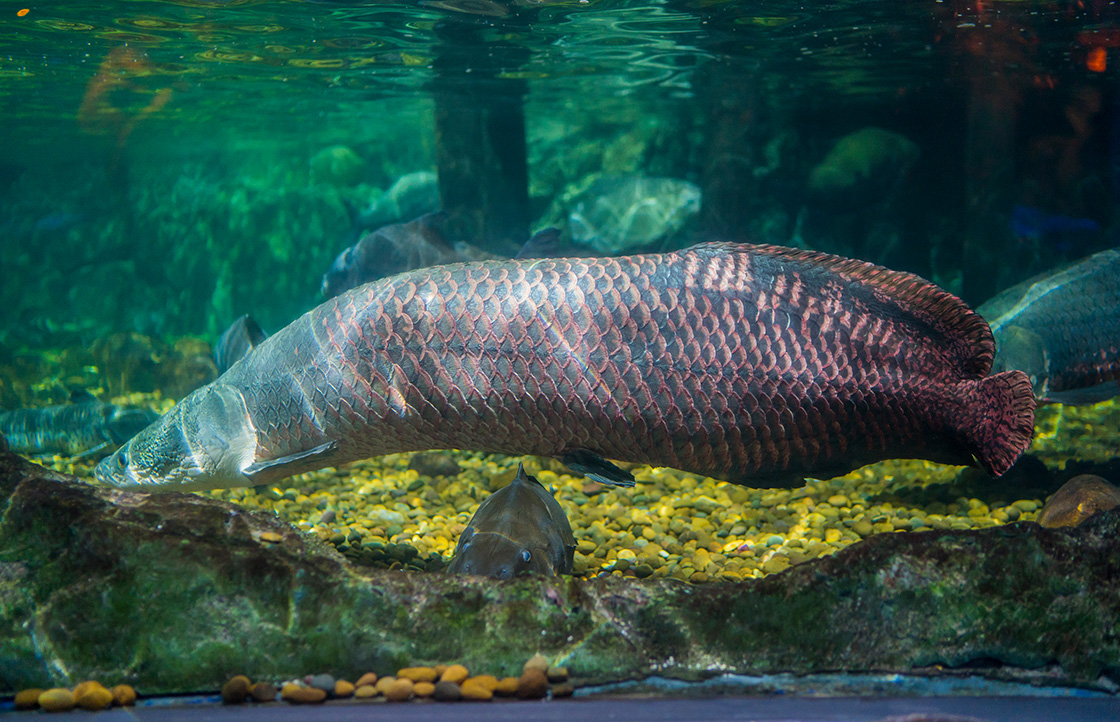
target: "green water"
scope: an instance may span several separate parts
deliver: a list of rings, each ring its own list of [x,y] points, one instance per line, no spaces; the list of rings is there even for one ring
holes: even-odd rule
[[[210,347],[232,319],[249,312],[271,333],[322,301],[321,276],[355,236],[350,209],[371,207],[406,173],[440,171],[444,200],[519,174],[523,203],[507,212],[522,238],[467,237],[470,242],[507,256],[527,234],[553,224],[571,241],[576,204],[603,179],[637,176],[672,178],[700,189],[701,208],[655,240],[657,251],[715,239],[796,245],[847,255],[920,274],[976,305],[1017,281],[1115,245],[1120,146],[1116,75],[1120,12],[1113,3],[923,2],[738,3],[703,0],[556,2],[477,0],[349,5],[331,2],[181,2],[2,4],[0,8],[0,239],[0,409],[63,402],[75,387],[107,398],[139,391],[176,399],[215,376]],[[504,176],[481,170],[464,183],[447,172],[481,109],[492,121],[510,108],[512,132],[493,132],[481,157],[508,161]],[[1091,230],[1053,230],[1017,221],[1017,210],[1090,224]],[[484,213],[507,215],[500,201]]]
[[[565,220],[562,204],[597,173],[632,173],[683,178],[701,184],[719,167],[740,180],[737,211],[726,223],[695,224],[676,244],[703,236],[805,244],[913,270],[978,303],[1013,281],[1112,244],[1106,232],[1065,239],[1016,239],[1008,230],[1008,213],[1017,202],[1109,225],[1115,201],[1115,50],[1117,10],[1112,4],[897,2],[792,3],[672,2],[494,2],[478,1],[348,5],[329,2],[169,2],[4,4],[0,24],[0,96],[3,100],[2,202],[0,339],[49,344],[55,330],[80,330],[79,340],[114,331],[213,337],[235,316],[250,311],[271,331],[318,302],[318,278],[344,245],[348,224],[343,198],[366,200],[406,172],[436,169],[432,92],[441,91],[467,104],[500,96],[524,99],[532,225]],[[838,138],[865,126],[887,127],[921,146],[920,160],[885,193],[844,202],[862,209],[864,218],[829,218],[824,228],[805,228],[806,177]],[[358,188],[320,182],[308,172],[311,157],[336,143],[352,148],[363,163]],[[1104,69],[1088,68],[1094,47],[1106,56]]]

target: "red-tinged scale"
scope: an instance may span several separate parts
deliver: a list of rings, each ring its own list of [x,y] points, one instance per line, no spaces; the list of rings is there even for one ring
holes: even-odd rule
[[[422,268],[359,287],[314,309],[257,347],[210,386],[197,392],[122,450],[129,472],[115,472],[121,461],[107,460],[98,476],[118,485],[152,484],[186,488],[258,484],[307,470],[391,452],[443,448],[553,456],[603,482],[626,483],[629,475],[603,458],[678,468],[752,486],[791,485],[805,477],[828,478],[886,458],[919,458],[954,464],[977,463],[995,476],[1004,473],[1030,443],[1035,400],[1027,377],[1018,370],[989,376],[994,344],[988,325],[955,297],[918,277],[827,254],[788,248],[715,243],[671,253],[614,258],[488,261]],[[254,440],[230,470],[230,451],[208,469],[205,444],[191,440],[190,434]],[[198,470],[174,472],[174,435],[180,429]],[[214,414],[206,395],[222,397],[222,413]]]

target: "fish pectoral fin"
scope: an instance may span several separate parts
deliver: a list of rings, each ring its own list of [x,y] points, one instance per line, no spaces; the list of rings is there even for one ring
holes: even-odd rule
[[[296,466],[305,467],[307,461],[326,456],[335,451],[339,444],[337,440],[332,440],[314,448],[274,459],[253,463],[243,471],[244,475],[250,479],[266,470],[272,470],[281,469],[288,466]]]
[[[598,454],[587,449],[575,449],[566,452],[560,457],[560,461],[571,470],[584,475],[594,481],[610,486],[633,487],[635,483],[634,477],[628,472],[615,465]]]

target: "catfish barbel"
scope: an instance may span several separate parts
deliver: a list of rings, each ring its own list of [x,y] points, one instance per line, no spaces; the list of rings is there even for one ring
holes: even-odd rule
[[[954,464],[977,463],[993,475],[1001,475],[1030,444],[1035,403],[1028,378],[1018,370],[989,376],[994,342],[988,325],[957,298],[916,276],[822,253],[781,247],[710,243],[671,253],[623,257],[469,262],[414,270],[361,286],[320,305],[256,347],[214,382],[197,390],[97,467],[97,478],[112,485],[150,490],[185,490],[266,484],[294,474],[386,453],[439,448],[551,456],[601,482],[629,485],[633,478],[605,458],[672,467],[754,486],[789,486],[806,476],[828,478],[885,458],[919,458]]]

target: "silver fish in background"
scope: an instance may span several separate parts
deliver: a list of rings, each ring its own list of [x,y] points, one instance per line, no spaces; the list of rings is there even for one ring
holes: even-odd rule
[[[6,440],[11,451],[27,454],[59,453],[71,456],[82,455],[121,445],[158,418],[159,414],[149,409],[119,406],[101,402],[90,397],[86,401],[49,407],[22,409],[0,413],[0,433]]]
[[[466,243],[451,243],[443,236],[442,225],[445,216],[439,213],[429,213],[407,222],[387,225],[365,235],[354,245],[347,248],[338,255],[323,278],[321,289],[323,296],[330,298],[362,284],[401,272],[429,266],[472,260],[484,260],[500,258]]]
[[[990,324],[997,346],[992,372],[1015,369],[1027,372],[1039,400],[1071,404],[1095,403],[1120,394],[1120,250],[1112,249],[1095,254],[1073,264],[1035,277],[1004,291],[976,309]]]
[[[446,571],[453,574],[469,574],[507,579],[524,574],[558,575],[571,573],[576,543],[568,520],[556,499],[533,477],[527,475],[520,463],[516,477],[509,485],[491,495],[480,504],[457,543],[453,559]]]
[[[408,222],[387,225],[364,236],[354,245],[347,248],[338,255],[322,280],[321,291],[324,296],[330,298],[363,284],[406,271],[438,265],[468,261],[501,260],[503,256],[493,254],[464,241],[449,242],[442,231],[446,219],[443,213],[430,213]],[[516,258],[541,258],[568,255],[579,256],[579,250],[560,244],[558,229],[546,228],[532,236],[516,254]]]

